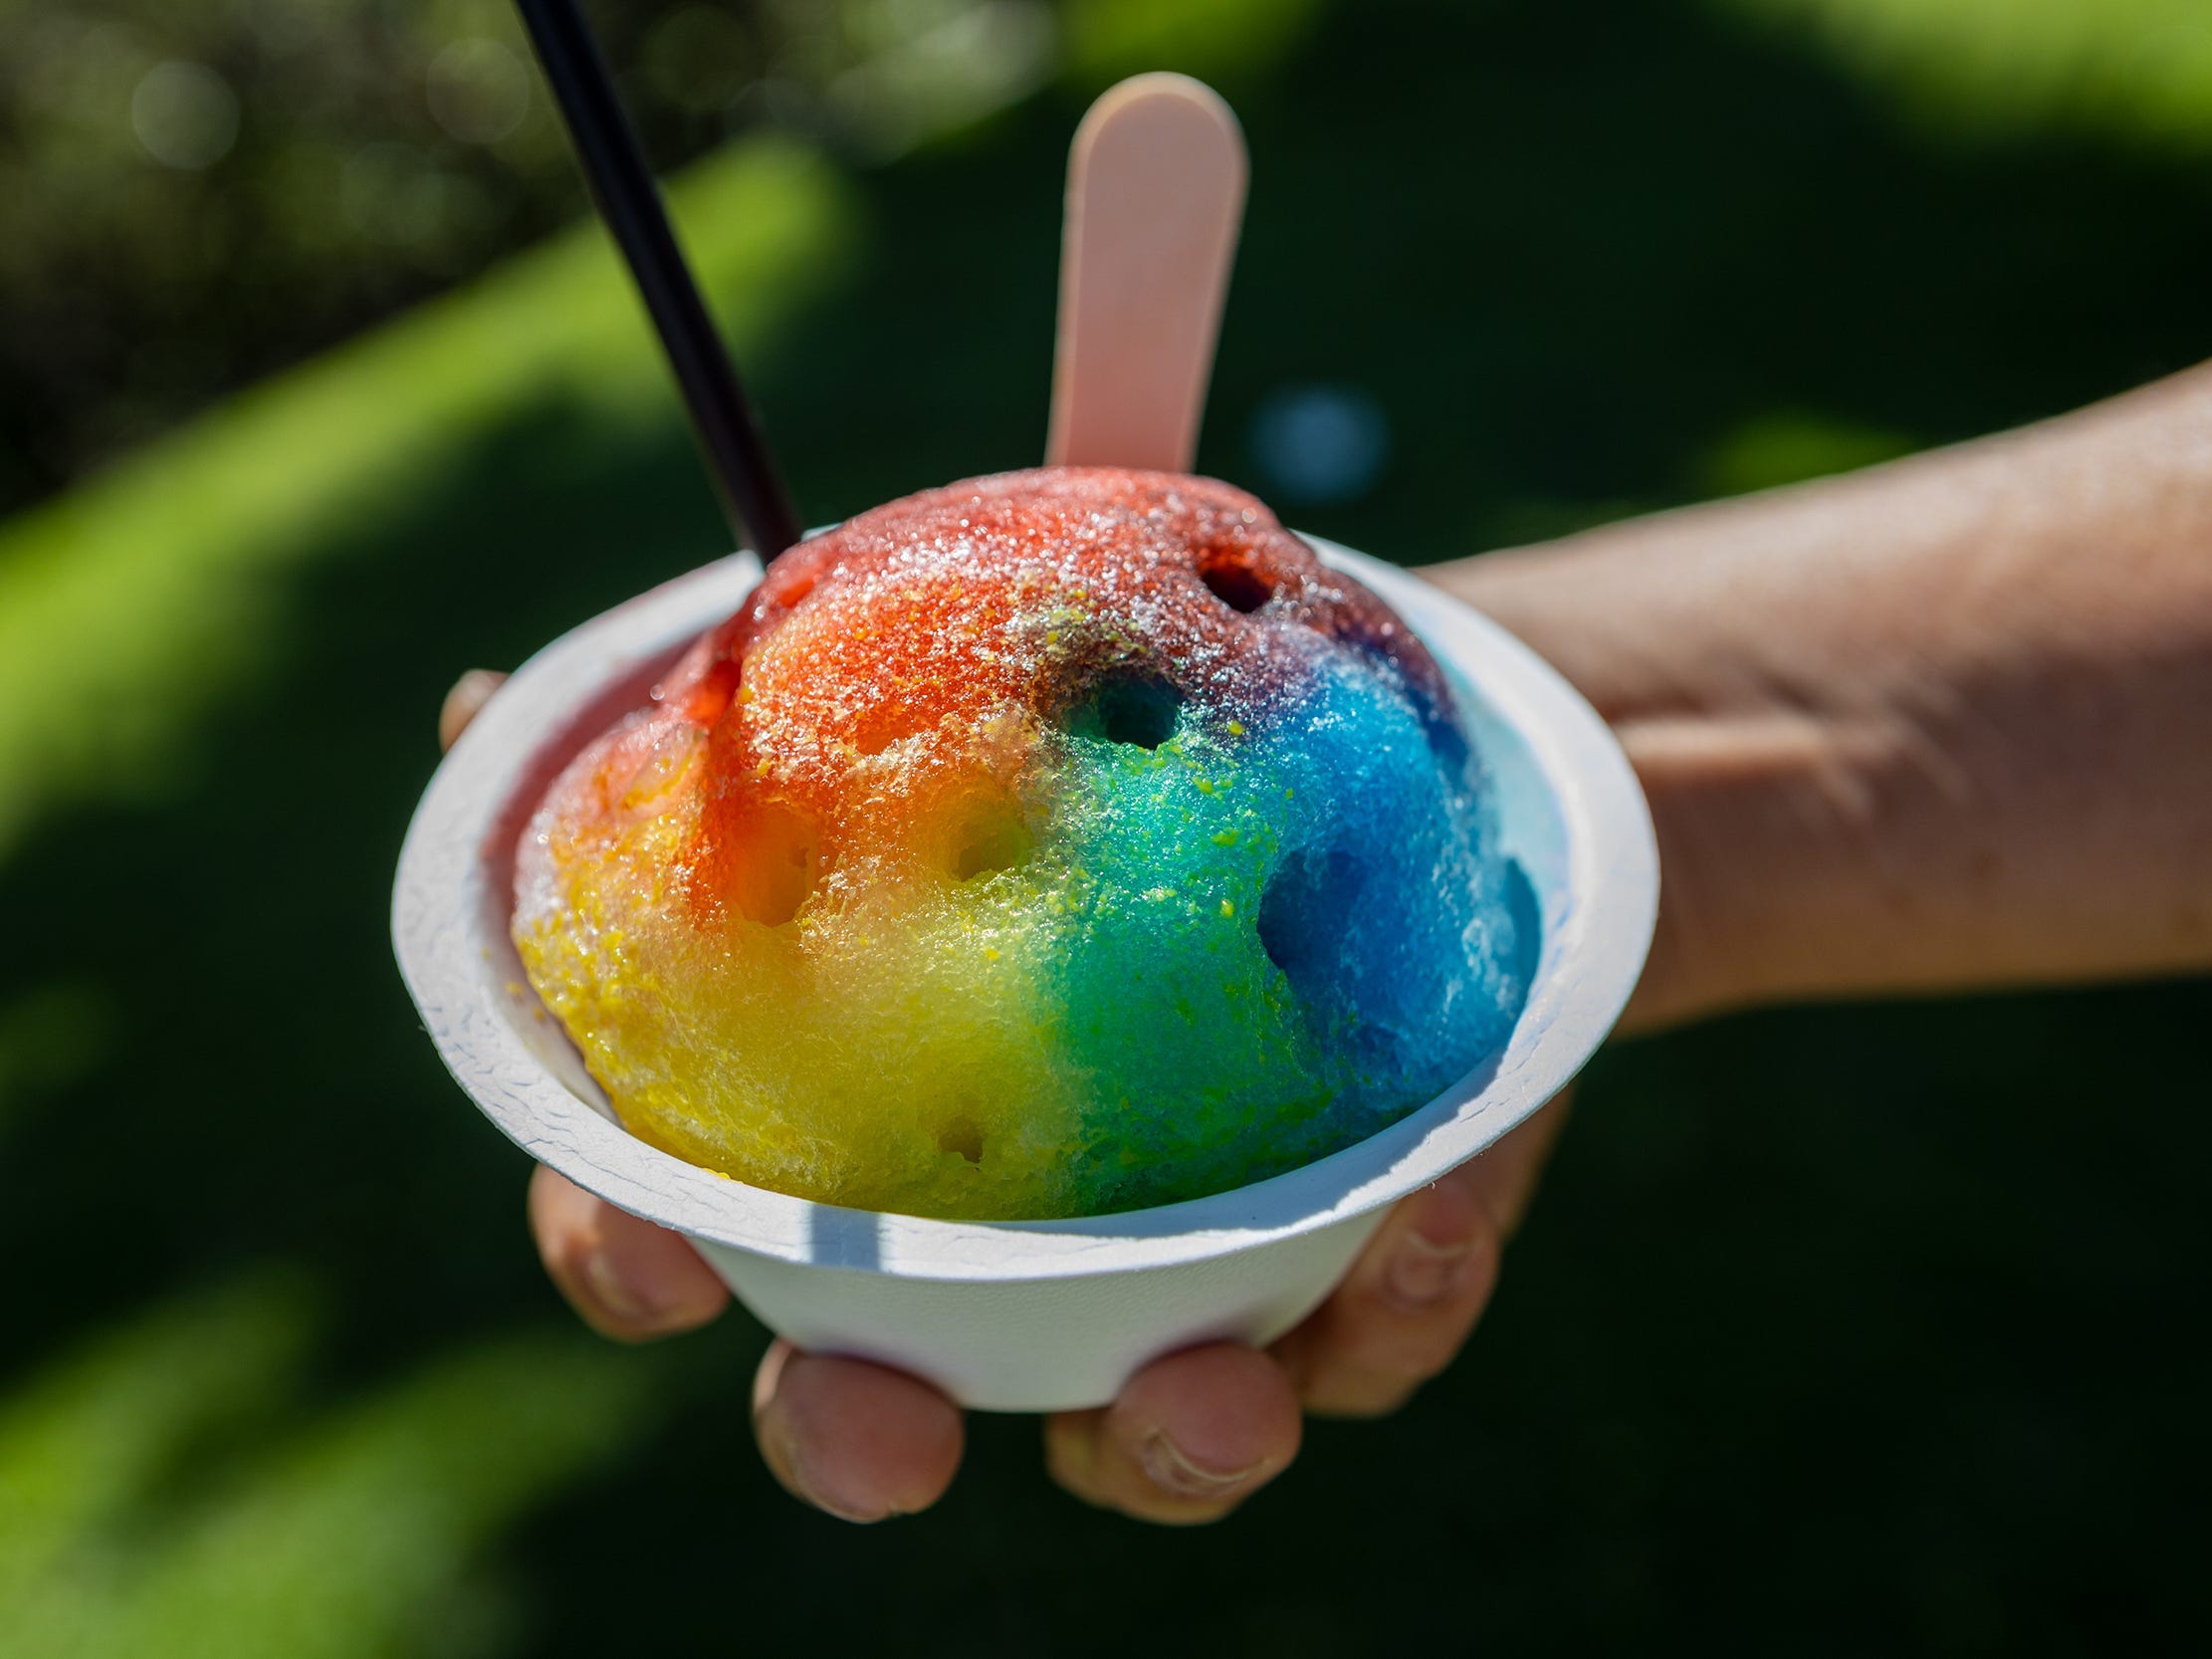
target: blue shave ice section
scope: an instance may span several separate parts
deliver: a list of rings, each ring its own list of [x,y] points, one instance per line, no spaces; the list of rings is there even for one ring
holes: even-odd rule
[[[1454,728],[1424,722],[1391,675],[1346,652],[1288,708],[1253,730],[1230,732],[1183,707],[1155,747],[1077,736],[1061,939],[1050,955],[1063,984],[1045,1002],[1065,1011],[1061,1040],[1070,1063],[1117,1084],[1082,1180],[1104,1210],[1152,1203],[1162,1176],[1188,1185],[1194,1161],[1220,1161],[1207,1182],[1226,1187],[1287,1169],[1353,1143],[1416,1108],[1502,1048],[1527,995],[1536,923],[1525,880],[1502,856],[1483,761]],[[1155,1109],[1162,1098],[1186,1102],[1178,1113]]]

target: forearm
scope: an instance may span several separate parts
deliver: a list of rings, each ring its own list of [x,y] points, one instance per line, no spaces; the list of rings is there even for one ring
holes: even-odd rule
[[[1637,1017],[1647,1023],[1776,998],[1956,988],[2177,970],[2212,965],[2212,370],[2202,369],[2058,421],[1836,480],[1612,527],[1547,548],[1492,555],[1426,573],[1502,620],[1557,663],[1615,724],[1651,795],[1660,836],[1664,917]]]

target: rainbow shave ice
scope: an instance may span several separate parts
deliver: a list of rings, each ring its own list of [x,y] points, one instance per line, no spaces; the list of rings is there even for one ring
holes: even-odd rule
[[[1045,1218],[1109,1212],[1200,1196],[1272,1175],[1353,1143],[1419,1106],[1502,1048],[1518,1014],[1536,941],[1521,936],[1482,782],[1442,671],[1388,607],[1280,528],[1258,501],[1225,485],[1178,475],[1064,467],[976,480],[888,504],[779,557],[739,614],[696,643],[642,709],[583,750],[546,796],[520,846],[513,934],[529,976],[634,1133],[687,1159],[760,1186],[841,1205],[946,1217]]]

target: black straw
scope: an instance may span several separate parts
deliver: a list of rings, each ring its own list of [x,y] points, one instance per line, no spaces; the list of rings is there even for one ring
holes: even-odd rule
[[[626,261],[681,388],[697,434],[734,529],[766,562],[797,541],[800,533],[789,498],[732,364],[675,239],[641,145],[619,103],[607,66],[573,0],[516,0],[573,142],[589,192]]]

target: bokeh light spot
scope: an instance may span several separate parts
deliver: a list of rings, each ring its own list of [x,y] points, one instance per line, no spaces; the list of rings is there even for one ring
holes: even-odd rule
[[[1255,415],[1250,430],[1250,448],[1275,497],[1286,502],[1327,505],[1358,500],[1372,489],[1389,457],[1390,441],[1389,421],[1377,400],[1354,387],[1315,384],[1283,388],[1266,398]]]
[[[468,37],[449,44],[432,60],[427,73],[427,99],[434,120],[453,137],[469,143],[493,144],[513,133],[529,115],[532,92],[531,74],[516,53],[503,43],[486,37]]]
[[[155,65],[138,81],[130,101],[131,130],[150,157],[168,167],[196,171],[214,164],[230,151],[239,135],[240,112],[237,98],[221,76],[199,64],[172,60]]]

